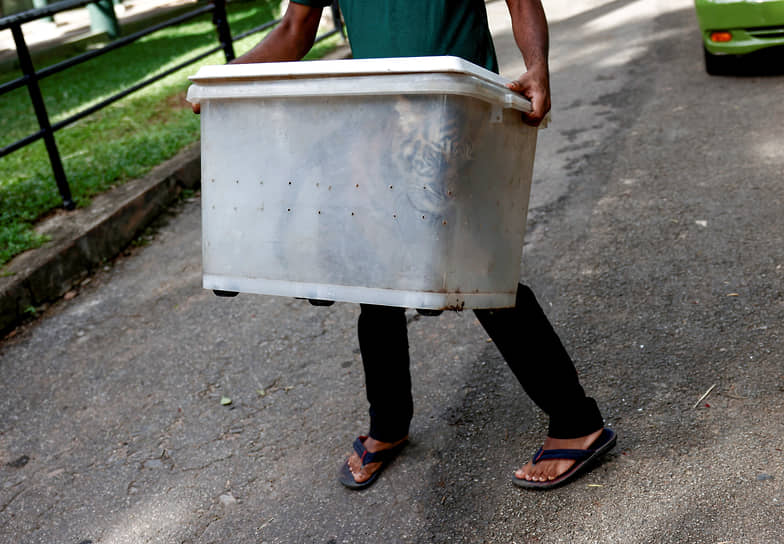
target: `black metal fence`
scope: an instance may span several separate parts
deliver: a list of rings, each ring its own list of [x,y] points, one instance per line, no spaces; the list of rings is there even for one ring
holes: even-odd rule
[[[36,71],[21,25],[35,20],[50,17],[57,13],[81,7],[95,2],[95,0],[64,0],[44,7],[0,18],[0,31],[10,29],[14,38],[19,66],[23,76],[0,85],[0,96],[26,85],[38,122],[39,130],[15,142],[0,149],[0,158],[42,139],[45,144],[57,186],[65,208],[70,210],[75,207],[54,136],[55,132],[111,104],[116,101],[222,49],[228,62],[235,58],[233,42],[267,29],[277,24],[280,20],[269,21],[236,36],[232,36],[226,13],[226,0],[213,0],[206,5],[111,42],[102,48],[78,55]],[[189,21],[206,13],[210,13],[217,32],[218,45],[152,77],[124,89],[98,103],[54,124],[50,121],[38,81],[47,77],[124,46],[160,30]],[[335,23],[335,29],[318,37],[317,42],[342,31],[342,23],[336,1],[332,7]]]

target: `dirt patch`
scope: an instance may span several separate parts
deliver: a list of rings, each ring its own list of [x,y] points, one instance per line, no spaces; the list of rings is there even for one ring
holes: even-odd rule
[[[190,110],[191,106],[186,100],[187,89],[183,89],[183,90],[167,97],[160,102],[155,108],[155,110],[148,122],[163,124],[170,120],[173,111],[186,110]]]
[[[177,93],[166,98],[164,102],[167,108],[176,109],[190,109],[191,105],[186,101],[187,89],[183,89],[183,90]]]

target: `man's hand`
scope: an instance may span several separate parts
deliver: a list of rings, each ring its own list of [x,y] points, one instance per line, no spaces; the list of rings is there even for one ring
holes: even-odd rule
[[[523,118],[526,123],[535,126],[540,124],[550,109],[550,94],[548,61],[549,45],[548,27],[544,11],[540,0],[506,0],[510,12],[515,40],[523,56],[528,71],[507,86],[512,90],[520,93],[531,101],[533,111],[529,114],[524,114]]]
[[[198,103],[195,103],[191,104],[193,112],[193,113],[197,114],[200,114],[200,104]]]
[[[531,102],[532,110],[530,113],[523,113],[523,119],[525,123],[533,126],[537,126],[542,122],[546,115],[550,111],[551,105],[549,82],[549,76],[546,69],[537,71],[535,70],[528,71],[512,82],[507,85],[509,89],[521,94]]]

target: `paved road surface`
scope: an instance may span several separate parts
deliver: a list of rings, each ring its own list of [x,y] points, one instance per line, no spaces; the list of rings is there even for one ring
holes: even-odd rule
[[[108,265],[69,299],[0,345],[0,541],[32,543],[248,542],[687,543],[778,543],[784,541],[784,216],[781,212],[784,193],[784,76],[712,78],[705,75],[691,1],[550,0],[554,103],[553,124],[541,134],[522,275],[536,292],[575,358],[586,388],[600,401],[608,423],[620,433],[619,445],[600,467],[568,487],[546,493],[525,492],[510,485],[510,473],[540,444],[546,421],[521,391],[470,312],[428,318],[409,315],[416,410],[410,447],[374,487],[358,495],[340,488],[333,477],[354,436],[365,429],[365,404],[355,330],[358,307],[346,303],[319,309],[297,300],[246,295],[223,301],[200,289],[198,199],[185,202],[150,235],[149,243]],[[505,75],[520,71],[501,1],[488,4]]]

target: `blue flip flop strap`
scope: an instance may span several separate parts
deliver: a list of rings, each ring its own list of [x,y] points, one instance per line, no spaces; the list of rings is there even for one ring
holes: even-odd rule
[[[363,438],[365,439],[368,437],[357,437],[353,444],[353,448],[359,456],[363,467],[368,464],[375,462],[382,462],[387,460],[390,456],[394,454],[396,447],[388,450],[383,450],[376,452],[369,452],[364,446]]]
[[[582,461],[588,458],[596,452],[592,449],[580,450],[582,449],[558,449],[546,450],[544,451],[540,448],[534,456],[532,462],[534,464],[544,460],[562,460],[566,459],[578,461]]]

